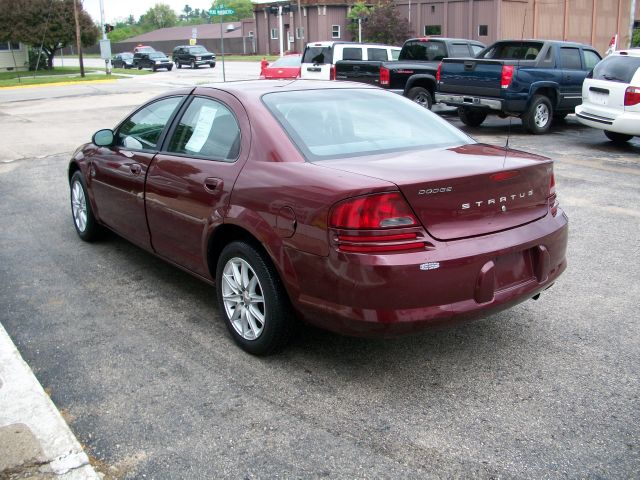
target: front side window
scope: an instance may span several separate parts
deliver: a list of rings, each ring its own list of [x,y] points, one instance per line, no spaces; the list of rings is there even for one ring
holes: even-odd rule
[[[160,100],[144,107],[122,123],[117,132],[116,139],[116,144],[127,149],[138,150],[156,150],[158,147],[158,141],[163,130],[182,99],[182,97],[172,97],[166,99]]]
[[[471,51],[472,49],[473,56],[475,56],[483,50],[484,48],[483,46],[477,45],[472,44],[471,46],[470,44]]]
[[[450,45],[450,56],[453,57],[468,57],[470,54],[467,44],[461,43],[455,43]]]
[[[310,161],[319,161],[347,157],[363,156],[412,150],[456,146],[471,143],[471,139],[444,120],[414,102],[397,95],[372,89],[349,89],[292,91],[270,93],[263,96],[263,102],[285,130],[304,156]],[[425,161],[433,157],[425,155]]]
[[[571,69],[580,70],[582,67],[580,53],[579,49],[577,48],[561,47],[561,58],[562,68],[567,69]]]
[[[590,70],[592,70],[597,64],[601,59],[597,53],[593,51],[589,50],[583,50],[584,53],[585,69]]]
[[[332,25],[332,38],[336,39],[339,38],[340,38],[340,26],[338,25]]]
[[[188,107],[177,126],[169,144],[168,152],[223,161],[232,161],[236,159],[239,153],[240,143],[240,129],[236,118],[228,108],[219,102],[206,98],[196,97]]]

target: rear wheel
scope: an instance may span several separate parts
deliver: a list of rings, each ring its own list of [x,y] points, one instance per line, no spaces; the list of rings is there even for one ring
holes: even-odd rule
[[[98,224],[93,214],[82,175],[80,171],[76,171],[71,178],[70,188],[71,210],[75,228],[78,235],[82,240],[89,242],[93,241],[99,238],[103,232],[103,228]]]
[[[190,64],[192,69],[196,69],[197,67],[197,65],[196,65],[194,60],[192,60]]]
[[[631,135],[623,134],[615,132],[607,131],[605,130],[604,132],[608,139],[617,144],[624,144],[633,138],[633,136]]]
[[[274,353],[284,347],[291,337],[294,323],[294,318],[287,294],[275,269],[267,255],[257,249],[252,245],[243,241],[236,241],[227,245],[222,251],[218,260],[216,271],[216,287],[219,310],[235,342],[244,350],[255,355],[266,355]]]
[[[183,68],[182,67],[182,65],[176,58],[175,63],[176,67],[179,69]]]
[[[473,109],[465,107],[458,107],[458,114],[461,121],[466,125],[472,127],[476,127],[482,124],[487,117],[487,113],[481,110],[477,109]]]
[[[534,134],[543,134],[549,131],[554,113],[550,100],[545,95],[535,95],[527,112],[523,115],[522,120],[524,126],[527,131]]]
[[[210,68],[214,68],[215,67],[215,63],[211,63],[209,64]]]
[[[411,100],[428,109],[431,109],[433,103],[433,99],[431,93],[426,89],[422,87],[414,87],[409,90],[407,94],[407,98]]]
[[[166,68],[168,69],[166,70],[171,71],[172,70],[172,66],[170,66]]]

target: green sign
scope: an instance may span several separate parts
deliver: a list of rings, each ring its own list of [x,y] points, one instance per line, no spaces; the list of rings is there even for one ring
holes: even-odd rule
[[[235,13],[235,9],[216,8],[218,9],[210,9],[209,11],[209,15],[212,16],[216,16],[231,15]]]

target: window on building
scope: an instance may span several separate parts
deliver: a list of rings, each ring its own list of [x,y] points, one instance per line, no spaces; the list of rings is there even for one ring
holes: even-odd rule
[[[479,25],[478,28],[478,36],[488,36],[488,25]]]
[[[0,51],[4,50],[5,51],[12,49],[10,50],[19,50],[20,46],[18,42],[0,42]]]
[[[248,37],[253,37],[254,35],[254,31],[249,31],[248,33]]]
[[[332,25],[332,38],[340,38],[340,26],[338,25]]]
[[[273,40],[278,39],[278,29],[276,28],[272,28],[271,30],[271,34],[270,38]]]
[[[296,30],[296,38],[299,39],[303,39],[304,37],[304,27],[297,27]]]
[[[434,35],[441,35],[441,25],[425,25],[424,28],[424,34],[425,36]]]
[[[580,70],[582,67],[581,61],[580,52],[578,48],[574,48],[562,47],[561,50],[561,58],[562,68],[569,69],[573,69]]]

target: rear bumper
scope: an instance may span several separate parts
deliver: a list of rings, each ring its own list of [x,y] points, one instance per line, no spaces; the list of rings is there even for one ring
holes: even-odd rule
[[[575,111],[577,119],[583,124],[591,127],[628,135],[640,136],[640,112],[605,112],[595,111],[587,105],[582,104],[576,107]]]
[[[504,101],[501,99],[482,97],[470,95],[446,94],[440,93],[436,93],[435,98],[436,102],[443,103],[454,106],[465,106],[478,108],[482,108],[499,111],[504,111]]]
[[[310,323],[344,334],[358,336],[387,336],[414,332],[434,326],[484,317],[508,308],[530,298],[549,287],[566,268],[566,250],[568,235],[568,221],[561,209],[554,218],[550,213],[542,219],[514,229],[485,236],[446,242],[434,242],[435,250],[399,254],[379,255],[346,254],[333,249],[327,258],[295,252],[295,265],[300,294],[291,300],[303,318]]]

